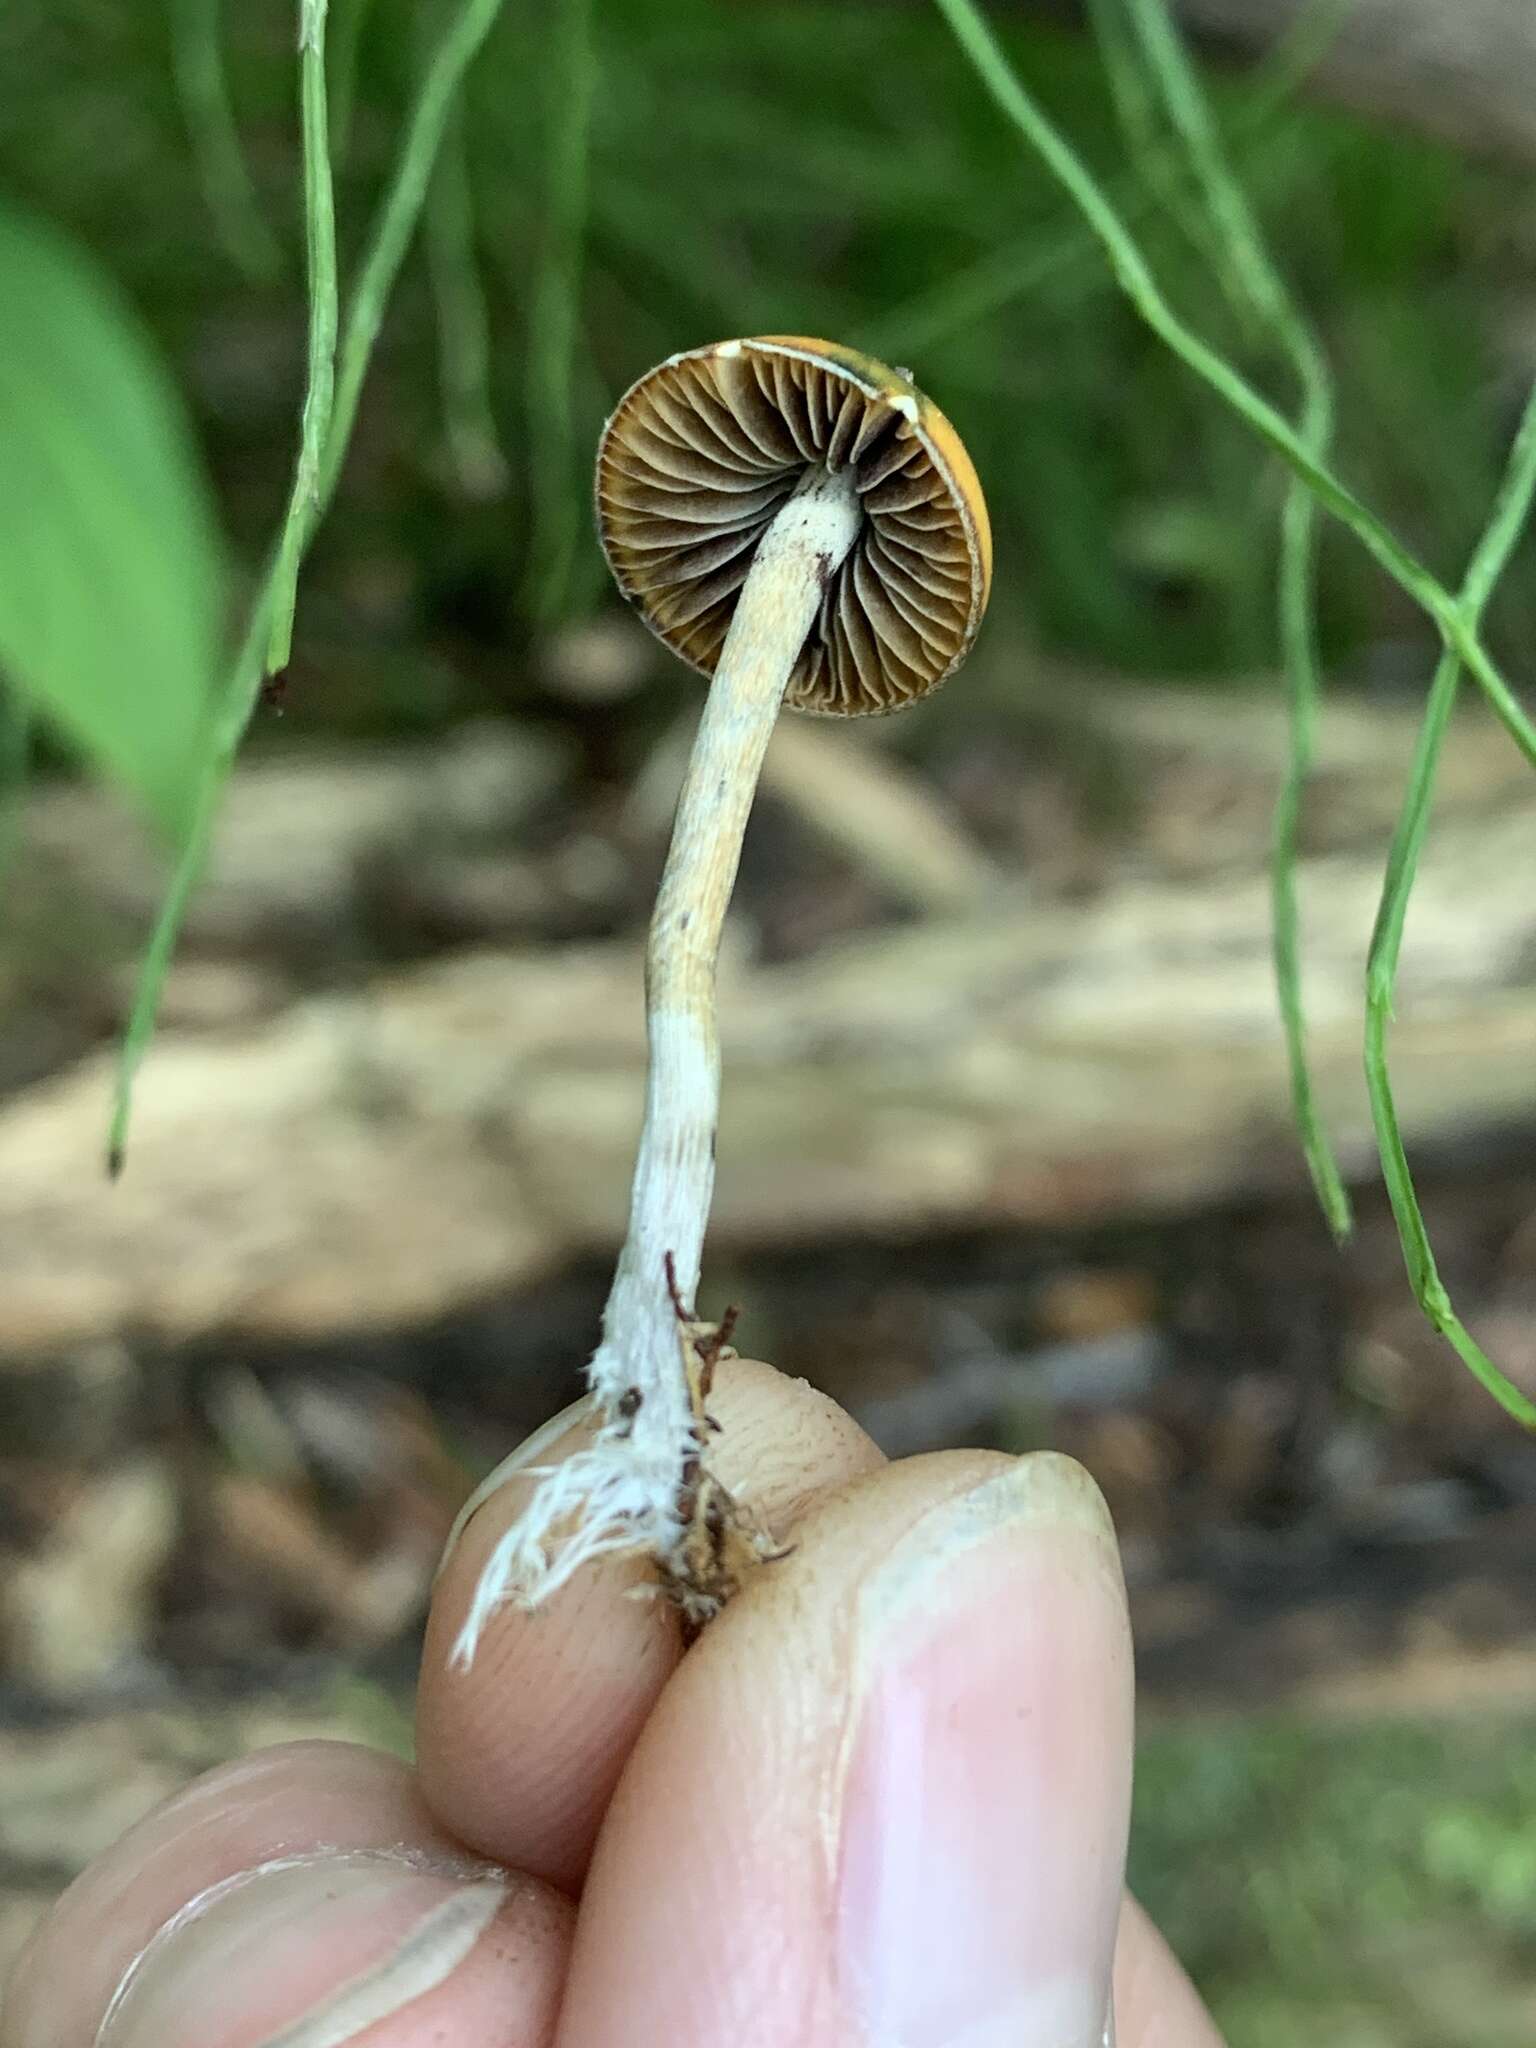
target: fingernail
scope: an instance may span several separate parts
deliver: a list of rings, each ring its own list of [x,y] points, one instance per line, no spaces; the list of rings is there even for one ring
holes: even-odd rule
[[[1112,1523],[1092,1481],[1072,1460],[1045,1453],[1019,1461],[979,1487],[928,1512],[863,1583],[857,1599],[854,1701],[839,1836],[837,1952],[841,1995],[871,2048],[1102,2048],[1129,1819],[1132,1696],[1129,1634]]]
[[[239,2039],[255,2048],[338,2048],[446,1980],[472,1950],[507,1898],[506,1882],[483,1867],[435,1866],[381,1853],[339,1852],[268,1864],[225,1882],[191,1903],[159,1932],[128,1971],[98,2032],[96,2048],[191,2048],[229,2035],[231,2013],[239,2016]]]

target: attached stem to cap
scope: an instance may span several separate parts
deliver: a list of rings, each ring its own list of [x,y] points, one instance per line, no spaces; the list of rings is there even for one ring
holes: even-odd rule
[[[862,517],[852,469],[811,469],[764,534],[741,592],[711,685],[687,769],[649,935],[646,980],[649,1059],[644,1120],[633,1181],[630,1220],[588,1377],[603,1424],[593,1445],[550,1471],[488,1561],[457,1648],[467,1660],[490,1612],[506,1598],[536,1605],[594,1555],[640,1549],[674,1563],[685,1538],[689,1483],[701,1451],[687,1335],[672,1294],[690,1304],[697,1286],[713,1183],[721,1075],[714,992],[720,940],[763,757],[790,678],[829,582],[856,539]]]

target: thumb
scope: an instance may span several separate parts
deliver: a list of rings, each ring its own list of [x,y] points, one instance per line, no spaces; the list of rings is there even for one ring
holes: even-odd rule
[[[1067,1459],[966,1453],[912,1460],[876,1473],[817,1506],[792,1536],[793,1554],[762,1569],[674,1674],[631,1759],[604,1826],[584,1898],[560,2036],[561,2048],[796,2041],[808,2048],[1099,2048],[1104,2036],[1128,1822],[1132,1730],[1130,1646],[1118,1557],[1108,1516],[1088,1476]]]

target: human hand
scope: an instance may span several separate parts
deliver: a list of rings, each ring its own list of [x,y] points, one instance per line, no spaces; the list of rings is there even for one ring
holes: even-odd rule
[[[472,1517],[438,1584],[424,1658],[416,1770],[352,1744],[307,1743],[266,1751],[211,1773],[142,1822],[72,1885],[22,1953],[0,2020],[2,2048],[662,2048],[1100,2048],[1113,1963],[1119,2048],[1221,2048],[1214,2027],[1150,1923],[1122,1895],[1132,1739],[1130,1646],[1114,1535],[1091,1480],[1069,1460],[962,1451],[889,1463],[832,1402],[760,1364],[722,1363],[711,1404],[723,1425],[711,1467],[793,1549],[762,1569],[684,1657],[672,1612],[634,1593],[646,1576],[637,1560],[597,1565],[533,1615],[507,1608],[492,1620],[468,1674],[448,1663],[482,1561],[518,1506],[517,1480]],[[581,1441],[579,1420],[550,1456]]]

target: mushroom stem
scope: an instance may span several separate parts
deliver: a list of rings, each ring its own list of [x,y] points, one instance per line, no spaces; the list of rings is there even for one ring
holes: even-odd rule
[[[592,1446],[551,1470],[487,1562],[457,1649],[467,1659],[488,1616],[505,1598],[536,1605],[591,1557],[618,1550],[644,1550],[668,1560],[685,1535],[686,1475],[701,1451],[687,1343],[676,1304],[694,1299],[712,1190],[721,1079],[714,991],[720,940],[763,757],[788,684],[831,577],[854,544],[862,516],[852,468],[809,469],[760,540],[714,674],[689,760],[650,929],[646,967],[648,1076],[629,1221],[588,1377],[602,1426]]]
[[[661,1429],[675,1446],[688,1414],[687,1389],[677,1375],[677,1320],[665,1270],[670,1255],[681,1300],[694,1298],[712,1190],[720,1085],[715,986],[721,935],[761,765],[790,677],[831,577],[856,538],[860,514],[851,471],[812,470],[766,531],[746,581],[709,692],[688,764],[649,933],[646,979],[649,1060],[644,1121],[633,1184],[630,1224],[604,1317],[605,1338],[592,1364],[593,1389],[609,1407],[634,1386],[643,1396],[633,1436]]]

